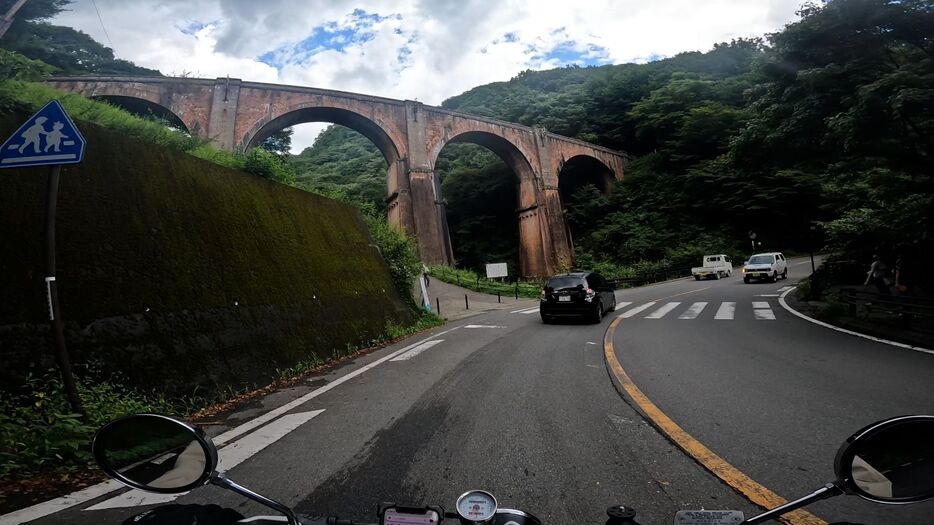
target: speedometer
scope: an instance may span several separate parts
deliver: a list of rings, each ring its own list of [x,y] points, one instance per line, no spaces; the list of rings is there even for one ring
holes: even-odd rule
[[[497,507],[497,502],[494,496],[486,491],[474,490],[465,493],[458,498],[456,504],[458,515],[462,518],[470,522],[477,523],[483,523],[492,519],[496,513]]]

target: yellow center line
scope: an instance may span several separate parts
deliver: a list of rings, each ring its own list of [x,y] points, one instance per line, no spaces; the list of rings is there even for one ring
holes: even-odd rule
[[[623,318],[617,317],[609,326],[605,335],[604,350],[607,365],[616,383],[661,432],[686,453],[712,473],[753,503],[765,509],[770,509],[786,503],[785,499],[749,477],[709,449],[674,422],[637,387],[625,371],[616,356],[613,344],[613,336]],[[791,525],[827,525],[827,522],[806,511],[799,509],[786,514],[780,520]]]

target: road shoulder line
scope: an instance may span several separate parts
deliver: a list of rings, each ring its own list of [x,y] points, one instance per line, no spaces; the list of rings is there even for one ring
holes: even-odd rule
[[[625,318],[618,317],[610,323],[604,338],[604,354],[606,366],[614,385],[623,397],[629,401],[658,430],[683,451],[706,469],[753,503],[766,509],[770,509],[786,503],[785,499],[755,481],[720,457],[684,430],[672,420],[639,389],[625,371],[616,356],[613,344],[613,337],[617,328]],[[781,521],[793,525],[828,525],[825,521],[806,511],[799,509],[782,516]]]
[[[787,311],[798,317],[817,325],[847,334],[866,339],[876,342],[910,350],[934,355],[934,350],[889,340],[857,332],[833,325],[810,317],[790,307],[785,300],[785,296],[796,289],[796,287],[786,291],[780,296],[778,300],[781,306]]]

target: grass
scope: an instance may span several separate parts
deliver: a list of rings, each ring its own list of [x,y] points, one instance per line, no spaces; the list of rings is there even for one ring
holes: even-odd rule
[[[447,266],[430,266],[429,275],[444,282],[456,285],[477,292],[489,294],[500,294],[504,296],[515,295],[517,290],[520,297],[537,298],[541,295],[542,284],[540,280],[531,281],[505,282],[488,279],[470,270],[452,268]]]

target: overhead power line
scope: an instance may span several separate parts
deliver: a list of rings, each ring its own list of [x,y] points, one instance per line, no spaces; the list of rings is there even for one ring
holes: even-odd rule
[[[95,10],[100,23],[102,29],[107,40],[110,45],[110,47],[113,51],[114,47],[113,43],[110,38],[102,19],[101,14],[96,4],[95,0],[90,0]]]

